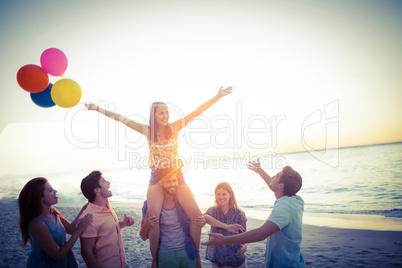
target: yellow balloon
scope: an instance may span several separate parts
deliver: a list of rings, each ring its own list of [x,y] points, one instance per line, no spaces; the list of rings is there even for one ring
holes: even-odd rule
[[[74,106],[79,103],[80,100],[82,95],[82,91],[81,88],[78,83],[71,79],[64,78],[59,80],[55,82],[51,90],[51,97],[54,103],[59,106],[65,108],[70,108]]]

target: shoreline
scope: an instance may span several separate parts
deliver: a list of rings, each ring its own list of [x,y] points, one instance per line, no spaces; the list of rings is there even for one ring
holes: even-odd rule
[[[303,217],[303,224],[321,227],[364,230],[387,231],[402,231],[402,218],[390,217],[379,215],[335,213],[322,213],[304,212]],[[111,207],[131,208],[135,208],[141,211],[142,203],[136,202],[123,202],[110,200]],[[252,219],[257,221],[261,221],[261,225],[266,220],[259,216],[255,210],[250,213],[246,210],[245,210],[248,220]],[[80,209],[81,205],[75,204],[62,204],[64,203],[56,205],[59,207],[76,207]],[[209,208],[207,207],[200,207],[202,214]],[[266,212],[264,215],[268,218],[270,212]]]
[[[327,213],[304,213],[303,218],[303,223],[307,225],[311,225],[319,227],[325,227],[345,229],[365,230],[382,231],[402,231],[402,218],[389,217],[378,215],[353,214]]]
[[[301,246],[301,252],[306,262],[306,267],[379,267],[402,266],[402,231],[380,231],[345,228],[335,228],[311,225],[304,223],[303,228],[303,238]],[[8,241],[8,243],[0,243],[0,267],[25,267],[31,246],[21,247],[21,235],[17,223],[19,215],[17,201],[7,200],[0,200],[0,204],[3,208],[0,213],[0,224],[2,231],[0,235],[1,241]],[[151,256],[148,241],[142,241],[138,234],[142,217],[141,204],[111,202],[109,203],[121,220],[125,212],[134,218],[136,223],[132,226],[122,229],[123,240],[129,267],[151,267]],[[249,244],[246,254],[247,263],[249,267],[264,267],[266,240]],[[68,220],[72,221],[79,211],[80,207],[57,206],[55,206]],[[81,255],[79,241],[77,241],[73,249],[79,267],[86,267]],[[265,221],[249,218],[246,225],[248,230],[257,228]],[[205,246],[200,245],[200,254],[203,267],[210,267],[210,262],[205,259]],[[201,242],[207,241],[210,228],[208,224],[202,228]]]
[[[318,213],[304,212],[303,217],[303,224],[320,227],[325,227],[347,229],[365,230],[382,231],[402,231],[402,218],[389,217],[378,215],[356,214],[328,213]],[[125,202],[114,202],[110,199],[110,204],[114,207],[128,208],[132,207],[140,210],[141,212],[142,203],[135,202],[131,203]],[[249,222],[251,220],[256,222],[260,222],[259,227],[265,220],[254,216],[252,212],[252,216],[247,216],[247,209],[246,214]],[[200,207],[201,212],[204,213],[209,207]],[[270,212],[267,212],[266,215],[269,216]]]

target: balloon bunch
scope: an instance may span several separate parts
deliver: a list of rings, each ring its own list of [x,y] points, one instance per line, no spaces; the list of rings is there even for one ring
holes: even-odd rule
[[[78,83],[71,79],[63,78],[57,81],[53,84],[49,83],[49,79],[48,75],[57,76],[62,76],[66,70],[68,65],[68,61],[66,55],[60,50],[56,48],[49,48],[43,52],[40,58],[41,67],[33,64],[29,64],[21,67],[17,73],[17,81],[21,88],[29,92],[32,100],[38,106],[46,108],[56,105],[65,108],[70,108],[79,103],[82,95],[82,90]]]

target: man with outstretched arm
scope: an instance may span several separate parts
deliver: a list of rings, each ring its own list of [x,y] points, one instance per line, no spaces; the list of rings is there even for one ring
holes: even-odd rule
[[[273,177],[270,177],[261,167],[259,160],[250,162],[249,161],[248,168],[254,171],[261,176],[270,189],[274,192],[276,199],[274,206],[270,215],[263,225],[256,229],[250,230],[241,234],[230,236],[223,236],[220,234],[210,233],[210,240],[201,244],[216,247],[225,244],[234,244],[251,243],[261,241],[267,238],[266,255],[265,259],[266,267],[305,267],[305,263],[301,253],[300,248],[302,237],[302,221],[304,206],[304,202],[302,198],[295,194],[301,189],[302,181],[300,174],[288,166],[285,167]]]

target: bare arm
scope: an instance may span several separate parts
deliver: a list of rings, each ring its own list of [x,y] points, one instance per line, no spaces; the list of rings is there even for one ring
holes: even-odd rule
[[[209,234],[210,236],[210,240],[202,244],[207,246],[216,247],[225,244],[240,244],[251,243],[261,241],[265,239],[269,236],[280,230],[277,225],[270,221],[266,221],[263,225],[256,229],[251,230],[237,235],[229,236],[224,236],[220,234],[213,233]]]
[[[243,233],[244,229],[243,226],[242,226],[238,224],[227,224],[223,223],[209,215],[204,215],[204,217],[209,225],[224,229],[225,229],[233,233],[239,233],[239,231],[240,229]]]
[[[96,240],[96,238],[82,238],[81,236],[80,240],[81,244],[81,253],[84,260],[88,268],[97,268],[100,266],[99,265],[95,256],[93,252],[93,250]]]
[[[81,210],[74,220],[70,223],[65,217],[61,215],[60,218],[60,219],[66,230],[66,234],[67,233],[71,235],[75,230],[77,226],[77,223],[83,211],[87,208],[88,204],[87,202],[82,208]]]
[[[142,240],[145,241],[148,239],[148,234],[150,229],[151,229],[158,224],[159,224],[159,221],[157,217],[153,216],[152,217],[148,217],[144,219],[142,219],[140,231],[139,233]]]
[[[232,87],[228,87],[224,89],[222,86],[219,90],[218,94],[216,95],[208,101],[204,103],[200,106],[194,111],[189,114],[185,117],[176,121],[173,123],[173,127],[176,133],[177,132],[183,128],[193,121],[193,120],[204,112],[214,104],[221,98],[231,93],[232,93]]]
[[[80,220],[78,225],[76,229],[70,238],[64,246],[59,247],[54,239],[52,234],[48,226],[42,221],[35,221],[31,223],[30,227],[30,231],[32,235],[38,242],[42,248],[50,257],[56,261],[62,261],[71,250],[80,235],[92,221],[92,215],[88,214],[81,220]]]
[[[108,117],[124,124],[130,128],[136,131],[145,136],[149,139],[148,135],[149,131],[149,127],[146,125],[141,124],[134,121],[116,113],[103,109],[94,104],[90,103],[86,103],[85,105],[88,110],[93,110],[98,112]]]
[[[249,162],[247,167],[251,170],[252,170],[261,176],[267,185],[268,186],[269,186],[272,180],[272,176],[271,178],[261,167],[261,165],[258,158],[257,161],[251,161]]]

